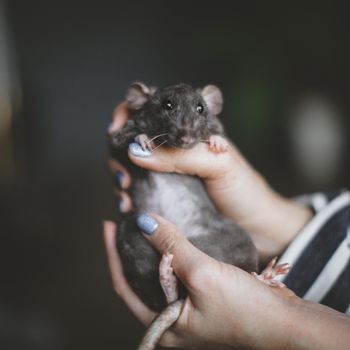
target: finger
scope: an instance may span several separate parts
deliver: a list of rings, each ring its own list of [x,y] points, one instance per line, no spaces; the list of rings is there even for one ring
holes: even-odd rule
[[[114,191],[115,197],[115,205],[117,210],[121,213],[126,213],[132,210],[132,202],[130,197],[127,192],[123,191],[116,190]]]
[[[106,220],[103,224],[105,248],[114,289],[137,319],[145,325],[148,326],[156,316],[156,313],[150,310],[139,298],[130,287],[124,276],[120,258],[116,248],[116,236],[117,232],[115,223]]]
[[[129,115],[129,111],[128,106],[126,101],[120,103],[114,110],[112,114],[112,121],[108,129],[108,133],[110,134],[115,131],[120,129],[124,126],[128,119]]]
[[[130,188],[131,182],[131,177],[129,173],[126,169],[121,163],[116,160],[112,158],[111,157],[108,161],[108,166],[111,173],[113,177],[114,183],[117,188],[126,189]]]
[[[192,289],[192,281],[195,280],[194,275],[205,266],[201,263],[208,257],[189,242],[176,226],[163,218],[155,214],[142,214],[137,219],[137,224],[139,228],[144,234],[146,238],[155,249],[162,254],[168,253],[173,254],[172,267],[177,277],[180,278],[188,289]]]
[[[200,143],[188,150],[162,147],[157,148],[153,153],[147,152],[138,149],[137,144],[131,144],[128,154],[131,161],[137,165],[144,168],[160,172],[175,172],[198,176],[205,179],[216,179],[230,171],[235,167],[237,162],[242,160],[237,151],[231,146],[229,148],[229,152],[221,153],[214,152],[208,149],[208,145],[204,143]]]

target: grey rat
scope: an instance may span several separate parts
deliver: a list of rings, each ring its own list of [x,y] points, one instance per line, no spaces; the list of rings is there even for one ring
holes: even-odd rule
[[[222,109],[223,100],[221,92],[215,85],[209,85],[200,90],[183,83],[157,89],[148,87],[141,83],[135,83],[129,86],[126,98],[131,112],[131,117],[123,128],[113,133],[110,138],[111,153],[119,159],[123,158],[128,164],[133,181],[130,193],[133,204],[133,213],[120,215],[117,242],[117,248],[122,261],[124,273],[131,286],[144,303],[155,311],[163,311],[150,328],[138,349],[152,349],[163,333],[179,316],[186,292],[180,283],[178,290],[170,292],[170,296],[160,279],[172,280],[172,276],[164,276],[159,272],[160,266],[171,267],[171,256],[167,255],[162,257],[149,245],[138,229],[136,219],[140,213],[155,212],[178,226],[192,244],[210,256],[220,261],[234,265],[249,272],[257,271],[258,257],[257,250],[248,234],[235,223],[221,216],[213,205],[207,194],[202,181],[197,177],[185,175],[153,172],[135,167],[126,158],[128,145],[136,139],[144,149],[154,149],[161,145],[165,147],[190,148],[199,142],[207,142],[211,151],[223,152],[227,146],[222,125],[217,117]],[[173,284],[169,289],[177,289]]]

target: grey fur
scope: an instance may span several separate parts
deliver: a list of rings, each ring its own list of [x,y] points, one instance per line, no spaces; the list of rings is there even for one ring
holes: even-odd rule
[[[149,172],[147,179],[136,179],[131,193],[136,214],[146,212],[155,212],[174,223],[196,247],[217,260],[232,264],[248,271],[255,271],[257,263],[256,250],[249,236],[237,225],[231,221],[222,217],[217,211],[208,197],[202,182],[198,178],[185,175]],[[135,223],[135,215],[129,214],[121,218],[118,235],[118,250],[121,256],[125,273],[130,283],[136,292],[146,304],[154,310],[161,311],[166,305],[165,297],[159,283],[158,269],[160,260],[159,254],[154,251],[140,233]],[[179,295],[184,296],[183,289]]]

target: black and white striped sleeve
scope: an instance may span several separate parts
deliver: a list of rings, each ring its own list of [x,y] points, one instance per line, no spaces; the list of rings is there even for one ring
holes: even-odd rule
[[[318,193],[311,195],[299,197],[299,201],[313,208],[315,215],[300,232],[280,258],[279,263],[289,262],[292,267],[290,272],[282,281],[300,297],[323,304],[350,315],[350,191],[339,191],[330,193]]]

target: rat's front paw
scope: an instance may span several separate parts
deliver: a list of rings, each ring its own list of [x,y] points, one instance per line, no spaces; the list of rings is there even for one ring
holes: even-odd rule
[[[225,138],[219,135],[211,135],[209,138],[209,146],[210,150],[211,150],[218,153],[222,152],[226,152],[228,148],[228,144],[229,145]]]
[[[141,145],[141,146],[144,151],[147,150],[152,151],[152,150],[155,146],[152,140],[150,140],[146,134],[140,134],[136,136],[135,139],[136,142]]]

